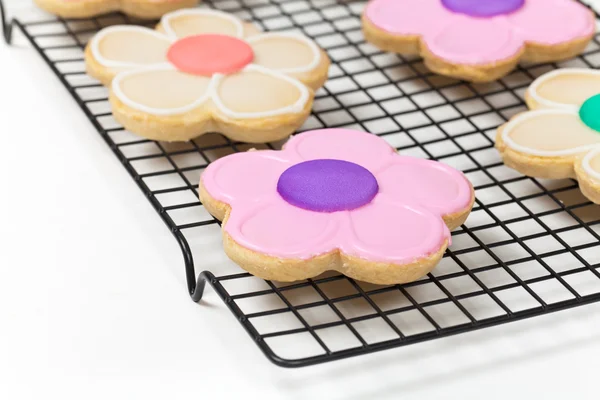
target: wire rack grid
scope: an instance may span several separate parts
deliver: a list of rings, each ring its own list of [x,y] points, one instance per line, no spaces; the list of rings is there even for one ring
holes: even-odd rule
[[[187,143],[163,143],[144,140],[126,131],[112,118],[106,88],[85,74],[83,50],[87,41],[102,27],[120,23],[137,23],[120,14],[75,21],[56,19],[31,22],[11,21],[6,24],[2,5],[5,39],[10,42],[15,27],[25,36],[62,83],[127,170],[175,236],[182,250],[189,293],[195,302],[200,300],[206,283],[212,286],[261,350],[273,363],[285,367],[300,367],[401,346],[515,321],[600,300],[600,208],[583,198],[574,180],[546,180],[527,178],[504,166],[493,146],[496,127],[525,108],[522,95],[533,79],[549,70],[567,66],[595,68],[600,64],[600,41],[596,37],[582,56],[561,64],[523,65],[504,79],[488,84],[471,84],[430,74],[420,59],[384,53],[365,42],[360,29],[360,14],[365,3],[330,0],[225,0],[204,2],[203,6],[225,10],[251,21],[264,30],[297,30],[315,39],[329,54],[333,62],[328,83],[317,93],[313,113],[301,130],[328,127],[351,127],[382,136],[403,154],[440,160],[465,172],[476,188],[476,205],[467,223],[453,233],[453,244],[438,267],[424,279],[405,285],[377,286],[356,281],[337,274],[325,274],[317,278],[291,284],[263,281],[242,271],[223,255],[219,222],[210,216],[198,200],[197,185],[202,170],[217,157],[251,148],[246,144],[233,142],[215,132]],[[279,148],[277,142],[264,148]]]

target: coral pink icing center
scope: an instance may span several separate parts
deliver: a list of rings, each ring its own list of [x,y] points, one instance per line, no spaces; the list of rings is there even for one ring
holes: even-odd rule
[[[196,75],[209,76],[219,73],[222,74],[230,74],[241,70],[246,66],[251,63],[254,58],[254,53],[249,44],[242,40],[230,36],[214,34],[206,34],[187,37],[179,40],[170,47],[167,54],[167,59],[178,69],[183,72]]]

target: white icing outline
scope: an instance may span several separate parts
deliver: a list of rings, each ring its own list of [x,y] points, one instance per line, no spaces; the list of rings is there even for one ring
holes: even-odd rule
[[[558,69],[547,73],[539,77],[533,81],[528,90],[530,97],[537,103],[548,108],[568,110],[579,110],[581,105],[575,105],[573,104],[556,102],[542,97],[537,91],[538,87],[547,81],[561,75],[575,74],[590,75],[596,75],[600,76],[600,71],[582,68],[567,68],[563,69]]]
[[[96,61],[102,65],[109,68],[136,68],[138,67],[155,65],[164,63],[160,63],[144,64],[106,59],[101,53],[100,48],[100,42],[109,34],[117,32],[135,32],[147,34],[159,39],[167,41],[171,44],[174,42],[171,38],[153,29],[138,26],[124,25],[117,25],[105,28],[104,28],[93,37],[90,43],[91,52]],[[166,57],[164,62],[167,62]]]
[[[592,159],[599,155],[600,155],[600,146],[599,144],[597,149],[593,150],[586,155],[582,161],[582,166],[584,170],[585,170],[587,174],[600,181],[600,172],[599,172],[595,170],[591,167],[591,163]]]
[[[209,16],[216,16],[233,22],[237,29],[236,37],[239,39],[244,39],[244,25],[240,19],[230,14],[218,10],[206,9],[181,9],[164,15],[161,19],[161,25],[165,32],[165,34],[171,38],[180,39],[177,35],[172,27],[170,22],[172,18],[176,18],[182,16],[192,16],[196,15]]]
[[[164,15],[161,20],[161,25],[165,33],[143,27],[124,25],[115,26],[103,29],[92,39],[91,46],[92,53],[98,62],[104,66],[109,67],[132,68],[131,70],[118,73],[112,81],[112,92],[119,100],[129,107],[151,115],[164,116],[183,114],[201,106],[205,102],[210,99],[223,115],[236,119],[250,119],[270,117],[285,114],[297,114],[303,111],[310,98],[310,89],[300,81],[285,74],[288,73],[298,73],[311,71],[319,65],[321,57],[320,49],[315,42],[303,35],[295,33],[282,33],[276,32],[259,34],[244,40],[244,26],[241,20],[225,12],[205,9],[182,9]],[[217,16],[231,21],[237,26],[237,38],[250,43],[271,37],[291,38],[302,41],[310,47],[315,57],[309,65],[299,67],[280,69],[274,69],[252,64],[245,67],[241,72],[254,71],[291,83],[300,91],[300,97],[294,104],[270,111],[254,112],[236,112],[227,108],[218,95],[218,86],[227,75],[221,74],[213,74],[206,92],[197,100],[185,106],[167,109],[162,109],[150,107],[132,100],[122,91],[121,82],[131,76],[150,71],[175,71],[183,73],[168,61],[152,64],[140,64],[108,60],[101,55],[99,49],[99,43],[108,34],[115,31],[125,32],[132,31],[147,33],[158,38],[166,40],[171,44],[180,39],[175,33],[170,23],[170,19],[186,15]]]
[[[284,74],[256,65],[249,65],[241,71],[256,71],[291,83],[300,90],[300,97],[294,104],[274,110],[258,112],[236,112],[227,108],[222,102],[218,95],[218,87],[222,80],[229,75],[219,74],[214,74],[205,93],[197,100],[188,105],[176,108],[162,109],[150,107],[131,100],[123,91],[120,85],[123,80],[133,75],[150,71],[160,71],[169,70],[183,73],[175,67],[169,64],[162,64],[138,69],[120,73],[115,77],[112,83],[112,90],[114,95],[122,102],[128,106],[135,109],[149,114],[161,116],[166,116],[183,114],[201,106],[209,97],[221,113],[228,117],[236,119],[249,119],[271,117],[284,114],[298,114],[303,110],[310,97],[309,89],[301,82]]]
[[[244,40],[251,45],[256,42],[272,38],[283,38],[297,40],[305,43],[311,50],[313,54],[313,59],[310,64],[303,66],[287,68],[269,68],[270,70],[289,74],[309,72],[317,68],[321,60],[321,52],[316,43],[305,36],[301,34],[290,32],[270,32],[254,35]]]
[[[112,87],[113,94],[122,102],[126,105],[137,110],[153,115],[164,116],[183,114],[197,108],[210,98],[215,91],[215,86],[217,82],[216,75],[210,76],[210,81],[206,91],[201,97],[188,105],[176,108],[162,109],[150,107],[136,102],[127,97],[121,88],[121,81],[131,76],[151,71],[173,71],[183,73],[170,64],[166,65],[162,65],[156,65],[146,68],[132,70],[118,74],[113,80]]]
[[[258,65],[250,64],[244,68],[241,72],[255,71],[280,79],[287,81],[297,87],[300,92],[300,97],[294,104],[280,108],[275,110],[258,112],[236,112],[227,108],[222,102],[218,95],[218,88],[221,82],[227,75],[219,74],[215,74],[217,81],[213,88],[214,92],[212,100],[216,107],[225,115],[231,118],[238,119],[249,119],[270,117],[285,114],[299,114],[304,108],[309,99],[310,95],[309,89],[300,81],[282,73]]]
[[[562,114],[570,115],[579,120],[579,112],[568,109],[544,109],[542,110],[537,110],[529,111],[519,115],[508,122],[504,129],[502,136],[503,141],[510,147],[515,150],[520,152],[537,156],[549,157],[575,155],[583,152],[592,150],[598,146],[600,146],[600,143],[581,146],[575,148],[563,150],[557,150],[553,151],[533,149],[519,144],[512,140],[510,134],[514,128],[525,120],[549,114],[557,115]]]

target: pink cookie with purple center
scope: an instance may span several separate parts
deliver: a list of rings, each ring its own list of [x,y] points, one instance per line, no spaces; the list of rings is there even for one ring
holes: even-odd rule
[[[483,82],[497,79],[512,71],[520,60],[534,62],[546,62],[564,60],[575,56],[583,51],[595,33],[595,18],[593,12],[574,0],[370,0],[363,13],[363,30],[367,40],[383,50],[404,54],[417,54],[423,56],[426,67],[437,73],[470,81]]]
[[[178,9],[195,6],[201,0],[34,0],[37,5],[46,11],[64,18],[87,18],[98,15],[119,11],[135,17],[146,19],[156,19],[167,13]]]
[[[335,270],[356,279],[377,284],[393,284],[413,281],[425,275],[437,265],[451,241],[450,230],[460,226],[468,217],[474,202],[474,192],[471,184],[461,172],[439,162],[402,156],[381,138],[367,133],[342,129],[327,129],[302,133],[290,139],[281,151],[253,151],[229,155],[210,164],[201,176],[200,199],[208,211],[223,223],[224,248],[229,257],[247,271],[261,278],[278,281],[295,281],[314,277],[328,270]]]

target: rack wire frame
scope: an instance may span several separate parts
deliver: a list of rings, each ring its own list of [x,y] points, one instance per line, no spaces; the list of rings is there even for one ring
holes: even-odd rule
[[[250,148],[214,133],[180,146],[134,138],[119,126],[105,126],[111,115],[106,95],[89,99],[83,92],[105,89],[86,75],[84,70],[64,67],[82,63],[85,41],[101,27],[115,23],[137,23],[120,14],[75,21],[56,19],[32,22],[6,21],[4,6],[0,0],[4,39],[10,44],[14,27],[23,34],[55,74],[143,192],[179,243],[183,254],[188,291],[195,303],[201,300],[207,282],[213,288],[268,359],[281,367],[302,367],[463,333],[600,301],[600,208],[582,197],[574,180],[548,181],[524,177],[505,167],[493,149],[494,128],[525,108],[522,94],[534,77],[559,66],[597,67],[600,63],[600,42],[597,36],[583,55],[565,63],[521,66],[509,76],[492,84],[476,85],[433,75],[424,68],[421,59],[382,53],[365,42],[360,32],[360,12],[365,2],[342,2],[334,0],[226,0],[204,2],[204,6],[226,10],[252,21],[265,30],[296,29],[315,39],[329,54],[334,62],[328,84],[317,93],[314,110],[304,129],[350,126],[377,134],[392,143],[401,153],[436,159],[462,169],[475,185],[477,199],[472,215],[465,225],[453,233],[454,244],[447,252],[440,266],[425,278],[405,285],[374,286],[333,273],[291,284],[263,281],[243,272],[216,274],[207,270],[197,274],[195,262],[203,263],[203,253],[193,251],[189,231],[217,226],[220,222],[202,213],[195,178],[217,156]],[[174,213],[190,210],[205,219],[189,223],[177,222]],[[299,343],[310,343],[291,358],[282,353]],[[187,193],[191,201],[167,201],[165,196]],[[148,181],[166,177],[167,184],[157,190]],[[139,163],[162,168],[141,173]],[[53,52],[75,55],[55,58]],[[243,303],[255,300],[253,310]]]

